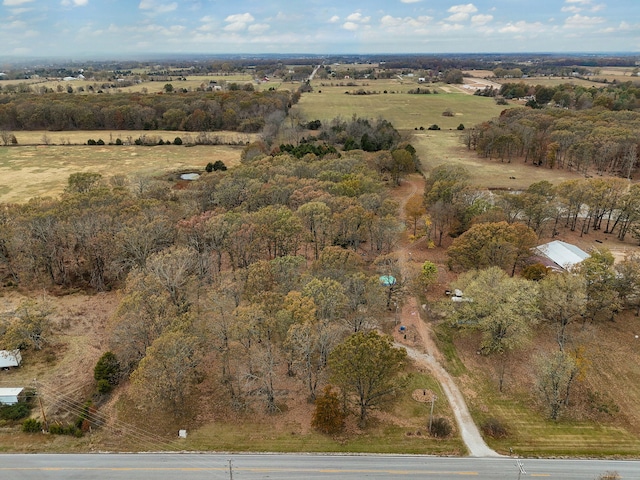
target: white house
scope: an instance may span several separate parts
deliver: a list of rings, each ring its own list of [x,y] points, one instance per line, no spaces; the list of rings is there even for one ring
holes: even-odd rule
[[[578,264],[590,256],[589,254],[576,246],[559,240],[556,240],[539,246],[534,249],[534,253],[552,262],[552,265],[546,265],[556,269],[569,269]]]
[[[13,405],[19,402],[19,397],[25,388],[19,387],[17,388],[0,388],[0,405]]]
[[[16,367],[20,365],[22,360],[21,354],[19,349],[9,351],[7,350],[0,350],[0,368]]]

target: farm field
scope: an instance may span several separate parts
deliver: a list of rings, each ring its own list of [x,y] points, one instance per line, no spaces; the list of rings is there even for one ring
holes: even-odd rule
[[[248,74],[186,76],[184,80],[179,80],[180,75],[168,75],[172,80],[146,80],[134,85],[113,88],[105,90],[106,93],[112,92],[117,93],[158,93],[164,91],[164,86],[169,82],[175,89],[182,88],[189,90],[195,90],[203,86],[208,86],[209,82],[214,81],[219,85],[227,83],[237,83],[241,85],[247,83],[251,83],[256,90],[267,89],[275,83],[256,83],[254,78]],[[60,85],[66,92],[67,86],[71,86],[75,93],[81,86],[86,91],[89,86],[93,86],[94,89],[99,89],[102,84],[110,84],[111,82],[104,80],[93,80],[89,79],[66,81],[62,79],[43,79],[15,80],[4,80],[0,81],[0,86],[4,87],[11,84],[28,83],[34,90],[43,87],[56,91]]]
[[[355,86],[346,86],[345,82],[318,80],[312,82],[314,91],[302,96],[299,103],[294,108],[307,120],[319,119],[324,122],[339,116],[350,119],[353,114],[366,118],[376,118],[381,117],[389,121],[400,131],[409,132],[421,127],[427,128],[435,123],[443,129],[456,129],[461,123],[468,127],[497,116],[506,107],[495,104],[494,99],[469,95],[447,86],[437,85],[424,85],[412,80],[389,80],[357,81]],[[418,88],[436,89],[439,94],[407,94],[407,90]],[[361,89],[378,93],[367,95],[348,95],[344,92],[355,92]],[[449,108],[454,114],[453,118],[442,115]]]
[[[125,146],[105,145],[101,146],[73,145],[34,145],[35,146],[0,147],[0,203],[21,203],[38,196],[55,196],[61,193],[66,186],[69,175],[80,172],[93,172],[102,174],[105,179],[115,175],[137,176],[159,176],[166,173],[181,171],[203,172],[207,163],[221,160],[229,167],[239,162],[242,146],[195,146],[191,147],[170,145],[154,146]]]

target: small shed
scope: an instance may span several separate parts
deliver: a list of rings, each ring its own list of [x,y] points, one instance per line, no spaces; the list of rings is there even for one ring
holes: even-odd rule
[[[16,367],[20,366],[22,361],[22,357],[19,349],[14,350],[0,350],[0,368],[6,369],[4,368]]]
[[[551,261],[553,264],[548,266],[554,267],[557,269],[569,269],[578,264],[590,256],[589,254],[576,246],[559,240],[556,240],[539,246],[534,249],[534,254],[538,255]]]
[[[15,388],[0,388],[0,405],[13,405],[18,403],[21,395],[24,390],[24,387],[19,387]]]

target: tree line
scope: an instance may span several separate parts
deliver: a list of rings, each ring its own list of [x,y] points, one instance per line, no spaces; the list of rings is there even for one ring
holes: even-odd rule
[[[503,111],[499,118],[483,123],[465,131],[464,141],[468,148],[475,151],[482,157],[509,162],[520,159],[540,167],[566,169],[586,174],[591,169],[601,174],[605,173],[630,178],[636,169],[640,152],[640,113],[629,111],[612,111],[595,108],[581,111],[558,109],[533,110],[526,108],[514,108]]]
[[[0,128],[4,130],[99,130],[103,129],[118,130],[169,130],[202,131],[225,130],[248,132],[258,132],[265,126],[265,120],[279,111],[284,115],[299,98],[299,92],[292,93],[287,90],[255,92],[240,90],[222,92],[195,92],[152,95],[122,93],[105,95],[82,95],[50,94],[44,95],[22,94],[0,96]]]

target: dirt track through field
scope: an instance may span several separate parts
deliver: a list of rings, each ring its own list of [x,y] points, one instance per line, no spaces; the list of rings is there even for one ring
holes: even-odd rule
[[[407,335],[400,333],[397,328],[394,334],[396,346],[405,348],[409,357],[417,364],[429,371],[441,386],[453,411],[463,441],[471,457],[499,457],[500,455],[488,447],[481,435],[470,414],[463,396],[451,376],[440,364],[442,356],[433,340],[430,328],[421,318],[417,298],[410,294],[405,300],[399,318],[399,324],[405,326],[406,331],[414,332],[413,347],[409,346],[411,338],[407,341]],[[422,176],[414,175],[405,180],[404,193],[400,199],[400,216],[404,220],[406,203],[413,195],[422,193],[424,189],[424,180]],[[396,251],[403,278],[409,278],[410,272],[409,258],[412,254],[411,249],[419,245],[419,242],[411,244],[406,240],[401,243]]]

